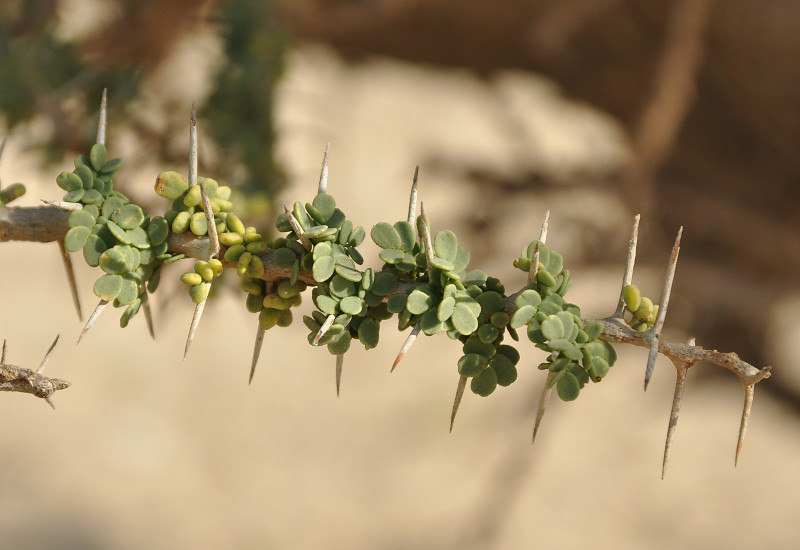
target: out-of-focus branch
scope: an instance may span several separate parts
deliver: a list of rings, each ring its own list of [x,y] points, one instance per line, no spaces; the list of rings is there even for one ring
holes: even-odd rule
[[[627,194],[632,198],[631,202],[646,217],[651,214],[654,203],[654,177],[669,154],[694,100],[696,89],[696,78],[701,66],[705,47],[704,41],[715,0],[679,0],[673,8],[662,53],[655,72],[653,92],[641,114],[632,135],[634,153],[627,183]]]

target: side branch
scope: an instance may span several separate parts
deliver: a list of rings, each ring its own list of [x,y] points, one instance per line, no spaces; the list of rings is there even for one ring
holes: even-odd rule
[[[69,382],[61,379],[53,378],[49,378],[30,369],[20,367],[8,364],[0,365],[0,391],[8,391],[28,393],[44,399],[51,397],[56,391],[64,389],[70,386]]]
[[[41,206],[39,207],[0,207],[0,242],[13,241],[42,242],[41,243],[62,241],[69,228],[68,223],[70,212],[51,206]]]
[[[658,351],[674,362],[691,365],[701,361],[706,361],[718,365],[735,373],[745,385],[754,384],[771,376],[771,367],[767,366],[760,369],[744,361],[735,353],[725,353],[714,350],[708,350],[699,346],[667,342],[662,340],[659,344]],[[585,320],[586,323],[596,322],[601,324],[603,329],[599,338],[610,343],[632,344],[637,346],[649,348],[649,344],[646,340],[644,334],[633,329],[622,320],[612,317],[598,320]]]

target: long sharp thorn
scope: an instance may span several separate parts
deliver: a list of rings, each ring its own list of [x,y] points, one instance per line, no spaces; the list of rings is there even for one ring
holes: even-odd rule
[[[82,209],[83,205],[79,203],[73,203],[62,201],[53,200],[45,199],[39,199],[44,203],[48,205],[53,206],[65,211],[73,211]]]
[[[625,270],[617,308],[613,317],[622,317],[625,307],[623,291],[626,286],[631,284],[636,255],[638,240],[638,234],[640,218],[640,214],[637,214],[634,219],[634,223],[631,238],[629,242],[628,256],[627,257]]]
[[[391,368],[390,372],[393,372],[395,368],[403,358],[410,348],[416,339],[421,329],[421,324],[419,323],[414,327],[404,343],[393,364]]]
[[[531,265],[529,269],[528,277],[529,283],[534,284],[537,282],[536,276],[538,272],[538,267],[540,255],[540,247],[538,242],[535,247],[534,254],[531,261]],[[550,211],[547,209],[538,240],[542,243],[545,243],[547,237],[549,221]]]
[[[535,246],[534,254],[531,260],[531,264],[529,270],[528,277],[529,283],[533,284],[537,282],[537,277],[539,260],[540,256],[540,249],[538,241]]]
[[[254,346],[248,385],[252,383],[253,378],[260,354],[264,337],[266,331],[259,325],[257,331],[256,337]]]
[[[207,299],[206,299],[196,305],[186,342],[184,355],[183,358],[185,360],[193,340],[204,310]],[[201,283],[206,285],[207,289],[210,289],[211,283],[209,282]]]
[[[43,398],[49,406],[54,410],[56,410],[54,403],[50,397]]]
[[[202,202],[207,225],[207,230],[210,243],[210,248],[209,259],[216,258],[218,255],[220,250],[220,246],[213,212],[208,195],[205,189],[204,185],[200,184]]]
[[[3,154],[6,143],[6,138],[4,138],[0,144],[0,159],[1,159]]]
[[[653,372],[658,353],[658,349],[660,344],[660,335],[654,334],[649,339],[649,348],[648,359],[646,367],[646,372],[644,382],[644,391],[646,391]]]
[[[82,331],[78,337],[77,344],[79,344],[88,331],[93,325],[102,312],[109,302],[101,299],[91,315]]]
[[[551,210],[547,210],[545,216],[542,227],[540,232],[540,236],[539,240],[544,243],[546,241],[548,230],[550,211]]]
[[[325,321],[316,334],[312,344],[313,346],[317,346],[320,340],[331,327],[335,319],[335,315],[329,315]]]
[[[553,388],[550,384],[551,381],[556,374],[549,371],[542,393],[537,411],[537,415],[534,426],[532,436],[531,444],[534,444],[540,426],[551,396]]]
[[[146,291],[144,294],[144,299],[142,305],[145,319],[149,334],[154,341],[155,339],[154,325],[153,320],[152,311],[149,300],[148,294]]]
[[[650,341],[650,351],[645,375],[644,386],[644,390],[646,391],[654,369],[655,361],[658,352],[664,321],[666,315],[677,262],[680,248],[680,243],[683,227],[680,227],[671,253],[666,275],[660,304],[656,320],[652,329],[652,335]]]
[[[344,355],[339,353],[336,357],[336,384],[337,398],[340,394],[340,387],[341,379],[343,368],[343,363]]]
[[[0,355],[0,367],[4,366],[5,364],[6,350],[6,340],[4,339],[3,343],[2,352]]]
[[[680,364],[676,364],[677,373],[676,384],[675,388],[665,444],[662,466],[662,473],[661,478],[664,479],[670,451],[678,421],[682,399],[686,384],[686,379],[688,370],[687,366]]]
[[[198,143],[196,119],[196,107],[194,103],[192,105],[190,121],[190,133],[189,156],[189,186],[191,187],[197,184],[198,158]]]
[[[98,123],[97,138],[96,143],[105,145],[107,118],[107,90],[105,87],[102,92]]]
[[[452,409],[450,423],[450,432],[452,433],[454,423],[456,415],[458,411],[466,386],[468,378],[464,376],[460,376],[455,397],[454,403]]]
[[[70,255],[66,249],[63,240],[59,240],[58,244],[65,269],[74,304],[80,321],[82,318],[82,313],[80,301],[73,266]]]
[[[325,194],[327,191],[328,169],[328,156],[330,149],[330,143],[327,142],[323,157],[318,187],[318,194]]]
[[[414,174],[410,193],[408,214],[407,221],[413,224],[415,220],[416,216],[417,194],[419,167],[417,164]]]
[[[284,210],[291,225],[293,230],[298,237],[299,240],[306,250],[311,251],[313,245],[305,235],[301,225],[290,209],[284,204]]]
[[[41,373],[44,369],[59,339],[59,335],[57,335],[41,362],[40,365],[36,371],[37,373]]]
[[[420,201],[420,213],[423,219],[422,223],[423,239],[426,259],[428,266],[429,279],[433,281],[433,268],[434,270],[433,261],[434,253],[431,235],[424,209],[424,204]]]
[[[742,447],[747,428],[748,421],[750,416],[754,397],[754,393],[755,383],[750,384],[745,384],[745,397],[743,411],[738,435],[735,459],[735,468],[738,464],[738,460]]]

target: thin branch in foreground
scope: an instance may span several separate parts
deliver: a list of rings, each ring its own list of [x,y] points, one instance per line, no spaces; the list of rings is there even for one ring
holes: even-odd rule
[[[321,169],[318,187],[318,194],[326,194],[327,190],[328,170],[328,157],[330,149],[330,143],[327,143],[323,156],[322,166]]]
[[[449,431],[452,433],[454,423],[455,419],[457,413],[465,390],[468,379],[464,376],[460,376],[458,382],[457,389],[451,413],[450,426]]]
[[[61,255],[73,300],[79,319],[82,320],[82,312],[73,265],[69,253],[65,247],[64,240],[58,241],[58,245]]]
[[[69,387],[70,383],[64,380],[46,377],[41,373],[46,365],[59,339],[57,336],[45,355],[38,369],[35,371],[6,363],[6,343],[4,339],[2,351],[0,355],[0,391],[7,391],[28,393],[45,400],[51,407],[55,408],[50,398],[56,391]]]
[[[652,329],[645,334],[649,340],[650,348],[644,382],[644,390],[646,391],[654,369],[656,357],[658,353],[662,330],[667,310],[680,248],[680,243],[683,227],[680,227],[671,253],[666,275],[660,304],[655,323]]]
[[[94,324],[99,317],[102,312],[109,303],[109,301],[103,300],[101,299],[91,315],[79,336],[76,344],[80,344],[82,338],[86,335],[89,330]]]

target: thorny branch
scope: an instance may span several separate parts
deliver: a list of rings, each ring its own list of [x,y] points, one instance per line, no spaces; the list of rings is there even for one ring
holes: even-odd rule
[[[31,394],[46,400],[49,405],[54,408],[53,404],[50,398],[56,391],[64,389],[70,386],[70,382],[60,379],[47,377],[41,374],[58,340],[57,336],[36,371],[6,363],[6,341],[3,342],[2,355],[0,355],[0,391],[11,391]]]
[[[653,370],[656,356],[660,353],[670,359],[677,369],[677,379],[668,428],[662,467],[662,479],[665,472],[670,448],[677,424],[687,373],[690,367],[701,361],[707,361],[732,371],[740,378],[745,390],[745,399],[736,450],[737,463],[752,406],[755,384],[771,375],[770,366],[760,369],[743,361],[734,353],[725,353],[696,346],[662,341],[661,336],[680,247],[681,228],[674,244],[668,265],[655,325],[645,332],[637,332],[623,319],[624,309],[621,297],[613,315],[605,319],[584,321],[600,323],[602,330],[599,338],[611,343],[630,344],[650,348],[645,377],[645,390]],[[0,242],[15,240],[31,242],[62,242],[67,231],[69,212],[60,208],[57,202],[50,206],[32,207],[0,207]],[[25,391],[47,398],[55,391],[69,385],[63,381],[44,377],[36,372],[4,364],[4,352],[0,390]],[[223,257],[225,251],[212,231],[210,237],[199,237],[189,234],[170,235],[168,245],[171,252],[199,259]],[[265,269],[262,278],[270,284],[291,276],[291,268],[278,268],[272,260],[273,251],[269,250],[261,256]],[[628,252],[622,287],[631,283],[636,255],[639,219],[636,215]],[[195,112],[193,108],[190,130],[190,186],[196,183],[197,141]],[[534,442],[553,389],[546,384],[540,400],[533,435]],[[431,266],[432,244],[428,222],[420,204],[424,248]],[[451,431],[468,379],[460,376],[450,422]],[[413,222],[417,201],[418,166],[414,175],[409,203],[408,221]],[[323,157],[318,193],[327,192],[328,161],[329,145]],[[392,365],[392,371],[409,349],[420,329],[417,324]],[[264,335],[260,328],[256,339],[250,374],[252,380]],[[292,226],[307,250],[311,247],[291,212],[285,207]],[[196,310],[186,347],[187,352],[204,305],[203,301]],[[208,227],[214,227],[210,205],[201,185]],[[300,270],[298,279],[309,285],[317,285],[311,272]],[[339,394],[343,358],[338,355],[336,366],[336,387]],[[538,263],[538,244],[529,275],[529,282],[534,281]],[[547,237],[548,220],[546,216],[539,239],[543,243]],[[506,311],[512,315],[515,308],[513,295],[507,299]],[[413,282],[401,280],[396,292],[405,292]],[[102,300],[87,324],[87,329],[105,305]],[[315,344],[327,329],[324,324],[316,335]],[[98,128],[98,141],[104,132]],[[224,267],[233,268],[234,264],[224,263]]]

